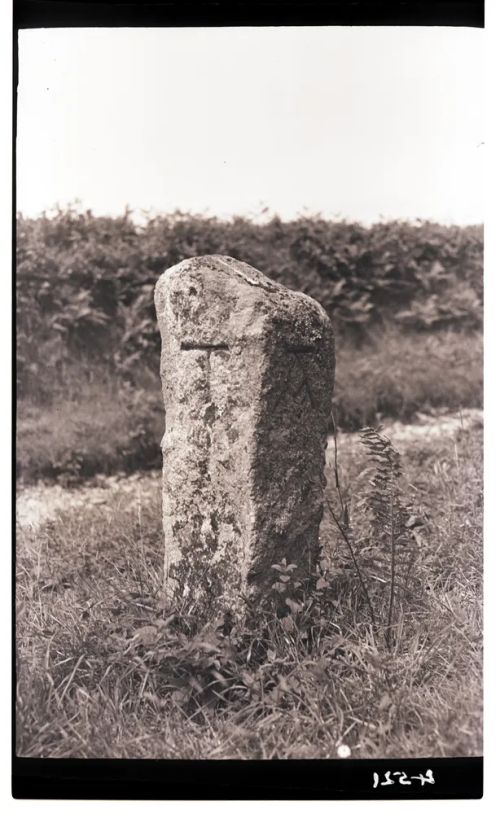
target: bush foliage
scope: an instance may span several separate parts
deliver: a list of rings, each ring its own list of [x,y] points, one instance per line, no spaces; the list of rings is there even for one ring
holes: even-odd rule
[[[126,378],[134,378],[139,367],[158,365],[159,338],[153,306],[153,287],[160,274],[170,266],[189,256],[220,253],[245,261],[293,289],[304,291],[322,303],[339,331],[361,342],[373,329],[396,323],[408,330],[480,327],[482,311],[482,230],[481,226],[457,227],[428,223],[386,222],[369,226],[304,217],[287,223],[275,217],[262,225],[240,217],[227,221],[178,213],[150,218],[144,225],[135,224],[128,211],[121,217],[100,217],[70,209],[34,219],[17,217],[18,384],[20,395],[35,391],[42,397],[44,380],[49,396],[55,376],[64,379],[64,370],[77,359],[106,361],[110,368]]]

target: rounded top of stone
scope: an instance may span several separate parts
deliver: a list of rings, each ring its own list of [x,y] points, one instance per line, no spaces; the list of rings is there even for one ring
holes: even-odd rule
[[[183,325],[196,325],[203,336],[212,335],[215,331],[230,335],[266,335],[271,331],[277,331],[290,336],[290,342],[300,345],[305,338],[309,342],[320,341],[331,329],[330,320],[320,304],[312,298],[300,292],[293,291],[268,277],[245,262],[223,255],[206,255],[186,259],[165,271],[158,280],[155,292],[155,301],[159,319],[170,314],[169,324],[177,326],[176,330],[184,331]]]
[[[169,268],[164,273],[168,279],[182,276],[191,272],[201,271],[206,275],[215,272],[233,276],[240,279],[247,284],[264,290],[270,293],[291,293],[286,287],[281,284],[271,280],[264,274],[245,262],[229,256],[215,254],[213,255],[205,255],[188,258]]]

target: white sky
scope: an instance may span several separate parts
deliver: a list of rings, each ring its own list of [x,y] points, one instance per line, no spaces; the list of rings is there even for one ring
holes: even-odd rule
[[[134,209],[165,213],[176,209],[220,215],[257,214],[264,206],[286,218],[306,212],[369,222],[383,218],[427,218],[443,222],[467,223],[483,221],[481,178],[484,134],[481,111],[483,30],[455,28],[270,27],[266,28],[176,29],[46,29],[20,32],[17,164],[18,210],[29,215],[77,200],[98,214],[122,212],[127,204]]]

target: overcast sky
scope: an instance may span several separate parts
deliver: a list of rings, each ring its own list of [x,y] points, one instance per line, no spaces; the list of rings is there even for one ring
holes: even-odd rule
[[[122,213],[127,203],[132,209],[165,212],[177,209],[221,215],[257,214],[264,206],[286,218],[309,212],[370,222],[385,218],[427,218],[443,222],[474,223],[483,221],[481,174],[484,134],[481,112],[483,30],[443,28],[270,27],[266,28],[178,29],[48,29],[20,31],[17,163],[17,209],[29,215],[77,200],[97,213]]]

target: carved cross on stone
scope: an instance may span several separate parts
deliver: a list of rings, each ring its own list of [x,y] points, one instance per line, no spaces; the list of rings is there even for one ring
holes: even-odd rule
[[[199,343],[183,340],[180,346],[182,351],[201,351],[206,353],[206,382],[209,395],[211,395],[211,353],[222,351],[227,352],[229,351],[229,345],[226,343]]]

